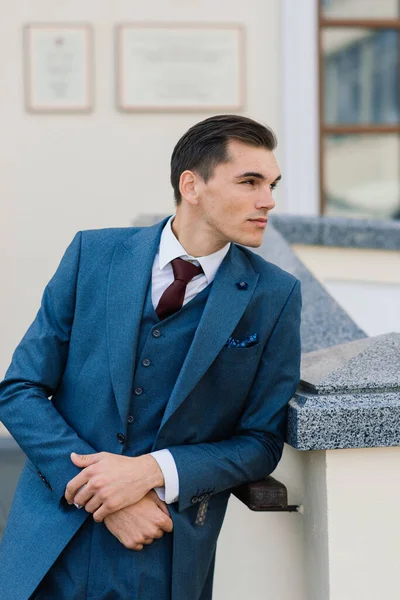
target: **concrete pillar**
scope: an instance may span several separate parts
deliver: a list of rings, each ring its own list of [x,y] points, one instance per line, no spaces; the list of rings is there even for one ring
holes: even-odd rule
[[[304,355],[302,367],[302,382],[297,395],[290,403],[288,431],[288,442],[300,451],[308,450],[305,475],[304,516],[306,564],[309,600],[379,600],[383,598],[397,598],[399,594],[398,563],[400,529],[400,334],[394,333],[360,340]]]

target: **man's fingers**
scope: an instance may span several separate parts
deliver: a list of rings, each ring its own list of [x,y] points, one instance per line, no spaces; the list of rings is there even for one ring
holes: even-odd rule
[[[165,532],[161,529],[158,529],[157,533],[154,535],[154,539],[159,539],[163,537]]]
[[[92,513],[93,513],[99,509],[101,505],[101,503],[100,503],[92,497],[90,500],[85,503],[84,507],[87,512]]]
[[[103,504],[101,504],[101,505],[93,514],[93,519],[97,522],[102,522],[107,515],[113,513],[111,513],[105,508]]]
[[[89,479],[88,475],[83,471],[76,476],[76,477],[69,481],[66,487],[65,493],[65,497],[68,503],[71,504],[74,502],[74,498],[78,491],[83,489],[87,483]]]
[[[145,538],[143,544],[146,545],[151,545],[149,544],[153,543],[154,539],[152,538]]]
[[[159,499],[157,495],[157,499],[156,502],[158,507],[169,517],[170,517],[170,513],[166,503]]]
[[[143,550],[143,544],[139,544],[135,545],[132,549],[132,550],[139,551]]]
[[[157,526],[163,530],[164,531],[168,533],[172,532],[173,528],[173,524],[172,519],[163,513],[158,515],[160,516],[157,519]]]
[[[78,489],[73,499],[74,503],[79,505],[84,506],[88,503],[93,496],[94,494],[92,490],[92,492],[88,489],[87,484],[85,484],[80,488]]]
[[[162,528],[165,532],[170,533],[173,531],[173,523],[171,519],[165,519],[165,521],[162,527]]]

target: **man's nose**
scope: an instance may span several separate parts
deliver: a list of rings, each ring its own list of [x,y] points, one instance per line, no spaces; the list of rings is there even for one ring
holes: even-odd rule
[[[272,191],[269,187],[265,190],[263,190],[259,197],[255,206],[255,208],[260,209],[265,208],[263,209],[272,210],[275,206],[275,202],[272,195]]]

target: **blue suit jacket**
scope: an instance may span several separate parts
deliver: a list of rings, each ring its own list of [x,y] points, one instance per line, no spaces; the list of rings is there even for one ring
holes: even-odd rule
[[[58,269],[46,287],[37,316],[16,349],[4,381],[0,383],[0,417],[28,457],[19,481],[0,550],[0,587],[2,600],[27,600],[51,565],[89,514],[63,502],[66,483],[79,472],[70,459],[70,451],[84,454],[103,451],[122,453],[116,434],[126,432],[139,328],[145,294],[164,221],[152,227],[79,231],[65,252]],[[180,501],[170,507],[174,523],[172,600],[197,600],[211,566],[231,487],[262,478],[272,472],[280,459],[284,441],[287,405],[299,382],[301,293],[298,280],[245,248],[233,244],[218,271],[195,337],[169,400],[153,449],[169,448],[176,462],[180,481]],[[195,525],[199,496],[212,492],[204,525]],[[259,343],[247,348],[225,346],[229,337],[244,339],[257,332]],[[248,286],[235,285],[243,280]]]

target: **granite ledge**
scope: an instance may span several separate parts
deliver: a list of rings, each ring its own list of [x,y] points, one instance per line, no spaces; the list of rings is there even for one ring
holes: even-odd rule
[[[332,394],[326,396],[314,394],[296,394],[289,404],[287,434],[286,442],[297,450],[320,450],[400,446],[400,389],[392,392],[360,394],[344,394],[340,395]]]
[[[275,214],[271,216],[271,223],[281,234],[289,244],[298,244],[355,248],[389,250],[400,250],[400,220],[381,220],[334,217]]]

